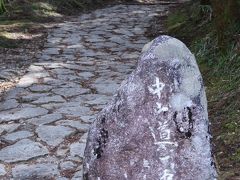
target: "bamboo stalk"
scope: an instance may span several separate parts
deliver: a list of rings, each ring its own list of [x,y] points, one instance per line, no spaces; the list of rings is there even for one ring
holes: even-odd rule
[[[4,0],[0,0],[0,14],[4,13],[6,10],[5,4]]]

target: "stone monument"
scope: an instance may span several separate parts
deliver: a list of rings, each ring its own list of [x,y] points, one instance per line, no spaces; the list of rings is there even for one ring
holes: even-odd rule
[[[122,180],[126,179],[131,180],[214,180],[217,176],[211,151],[208,115],[207,112],[207,102],[202,78],[194,56],[182,42],[174,38],[167,36],[160,36],[144,46],[141,57],[135,70],[121,85],[111,103],[104,109],[100,113],[90,129],[85,151],[84,170],[84,180]]]

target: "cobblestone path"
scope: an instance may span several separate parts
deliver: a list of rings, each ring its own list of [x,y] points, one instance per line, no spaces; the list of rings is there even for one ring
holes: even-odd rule
[[[0,104],[0,179],[32,180],[39,179],[55,179],[59,180],[72,179],[82,180],[82,161],[89,124],[92,122],[96,113],[100,111],[109,100],[121,82],[135,67],[137,59],[144,44],[149,41],[144,35],[146,28],[150,25],[149,20],[158,13],[162,13],[166,10],[167,6],[157,5],[117,5],[109,8],[97,10],[88,14],[84,14],[71,20],[60,24],[50,32],[44,49],[38,57],[38,62],[33,64],[29,68],[28,73],[21,79],[17,86],[7,92]]]

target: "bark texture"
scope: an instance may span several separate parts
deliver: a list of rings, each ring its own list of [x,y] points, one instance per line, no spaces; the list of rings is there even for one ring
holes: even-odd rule
[[[143,51],[135,71],[124,81],[110,104],[100,113],[90,129],[85,151],[84,170],[84,179],[87,180],[155,180],[209,180],[216,179],[216,173],[213,159],[211,153],[209,126],[207,110],[207,103],[202,78],[195,60],[194,56],[182,42],[174,38],[167,36],[161,36],[144,46]]]

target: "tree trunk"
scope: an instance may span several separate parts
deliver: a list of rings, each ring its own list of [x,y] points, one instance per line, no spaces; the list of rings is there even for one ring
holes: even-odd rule
[[[213,11],[215,27],[217,32],[218,40],[218,45],[219,47],[224,49],[227,44],[226,41],[230,38],[231,38],[228,34],[232,32],[234,27],[233,27],[237,20],[239,20],[240,12],[239,10],[240,6],[240,2],[237,1],[239,0],[211,0]]]

